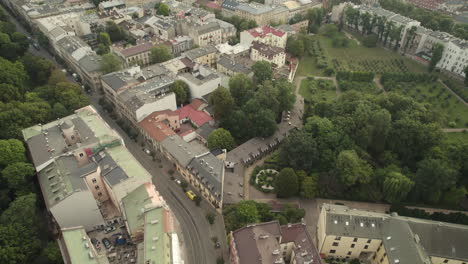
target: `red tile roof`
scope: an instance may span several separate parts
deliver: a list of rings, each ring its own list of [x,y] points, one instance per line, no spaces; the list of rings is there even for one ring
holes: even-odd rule
[[[259,27],[248,30],[248,31],[252,36],[257,37],[263,38],[270,34],[277,35],[275,36],[281,37],[286,33],[282,31],[268,26],[261,26],[263,27]]]
[[[196,110],[195,106],[193,105],[197,106],[198,103],[195,103],[194,105],[190,104],[183,107],[175,111],[179,114],[179,119],[181,120],[187,118],[189,119],[199,127],[208,122],[213,120],[212,117],[203,111]]]
[[[221,6],[215,3],[211,2],[210,2],[206,4],[207,7],[212,8],[217,10],[221,10],[222,9]]]
[[[190,104],[195,110],[203,110],[202,106],[206,104],[206,103],[201,100],[197,98],[195,98],[195,100],[194,98]]]
[[[163,112],[163,113],[167,112],[168,115],[172,115],[177,114],[172,111],[168,110],[165,110],[163,111],[154,112],[150,115],[141,121],[139,122],[139,126],[152,138],[159,142],[163,140],[168,136],[176,134],[173,130],[164,123],[162,122],[155,122],[153,118],[159,115]]]
[[[130,47],[131,48],[124,49],[120,51],[122,55],[123,55],[126,57],[134,56],[135,55],[145,52],[149,51],[153,46],[153,44],[151,43],[146,43],[142,44]]]

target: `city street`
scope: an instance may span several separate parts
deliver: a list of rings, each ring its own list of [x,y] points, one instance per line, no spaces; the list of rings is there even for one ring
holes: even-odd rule
[[[109,117],[108,113],[104,111],[98,103],[99,97],[99,93],[94,93],[90,98],[92,104],[98,111],[107,123],[122,136],[128,149],[153,177],[153,182],[157,190],[163,197],[173,212],[180,226],[178,228],[181,232],[180,240],[182,245],[186,263],[191,264],[203,264],[216,263],[216,259],[222,255],[227,262],[228,250],[223,219],[221,215],[211,206],[204,200],[199,207],[185,195],[180,186],[169,177],[168,171],[172,165],[157,154],[157,158],[161,160],[160,162],[153,161],[151,157],[142,151],[142,147],[137,143],[129,138],[123,130]],[[51,61],[59,69],[63,69],[47,51],[41,47],[38,51],[30,44],[29,52],[35,55],[40,56]],[[24,28],[11,14],[7,12],[11,22],[15,24],[18,31],[34,39]],[[216,214],[216,219],[214,224],[210,225],[206,219],[206,212],[212,212]],[[215,236],[219,242],[221,247],[216,250],[215,243],[211,240]],[[76,82],[70,74],[67,74],[68,81]],[[174,175],[178,178],[181,179],[181,175]]]

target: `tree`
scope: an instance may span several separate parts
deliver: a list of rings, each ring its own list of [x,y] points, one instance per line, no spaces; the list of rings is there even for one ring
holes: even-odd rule
[[[432,72],[435,68],[438,63],[442,57],[443,52],[444,50],[444,46],[441,44],[437,43],[436,45],[435,43],[432,49],[432,54],[429,66],[429,71]]]
[[[321,27],[319,32],[320,34],[329,38],[333,38],[337,35],[338,31],[337,26],[333,24],[328,24]]]
[[[112,43],[109,34],[105,32],[100,32],[97,37],[97,39],[98,43],[104,45],[106,47],[108,47],[112,45]]]
[[[434,204],[438,202],[442,196],[443,192],[450,188],[454,186],[457,176],[457,172],[446,162],[442,160],[438,159],[425,159],[418,163],[417,168],[415,181],[416,183],[415,188],[420,197],[420,199],[426,202]]]
[[[275,185],[275,190],[277,194],[278,197],[288,198],[289,197],[297,195],[299,186],[298,180],[296,174],[292,168],[283,168],[279,173],[276,178]]]
[[[202,199],[200,196],[195,196],[194,199],[196,206],[200,206]]]
[[[17,162],[26,162],[25,149],[22,142],[16,139],[8,139],[6,140],[0,140],[0,149],[2,150],[0,153],[0,167],[4,167]]]
[[[19,100],[20,100],[22,96],[18,88],[10,84],[6,84],[2,83],[1,85],[0,83],[0,101],[7,103],[12,101]]]
[[[291,110],[294,104],[296,98],[294,92],[295,87],[294,87],[292,83],[288,82],[286,79],[282,78],[275,84],[275,88],[277,89],[279,105],[279,111],[281,112],[289,110]]]
[[[122,62],[121,61],[116,55],[109,53],[104,55],[103,54],[100,64],[100,70],[105,74],[113,72],[118,71],[120,70],[122,66]]]
[[[176,80],[171,86],[171,91],[175,93],[176,97],[176,101],[177,105],[181,105],[187,103],[191,96],[189,87],[184,81],[180,80]]]
[[[338,156],[336,163],[336,168],[338,176],[341,181],[345,186],[349,187],[357,183],[367,183],[371,180],[372,168],[365,161],[360,158],[354,150],[343,150]]]
[[[465,86],[468,86],[468,66],[466,66],[464,70],[465,77],[464,82]]]
[[[252,82],[251,78],[250,78],[244,74],[236,74],[236,75],[230,78],[229,81],[229,90],[237,106],[241,106],[246,103],[248,99],[252,97],[254,88],[253,82]]]
[[[213,225],[215,221],[216,217],[216,213],[215,215],[213,212],[209,212],[206,214],[206,218],[210,225]]]
[[[311,199],[316,197],[318,192],[318,178],[314,173],[314,175],[306,177],[305,178],[303,181],[302,186],[301,196],[305,198]]]
[[[66,116],[70,113],[69,112],[65,107],[63,104],[59,103],[55,103],[52,108],[53,113],[55,118],[61,118]]]
[[[165,46],[163,45],[160,45],[153,47],[150,52],[150,59],[152,63],[159,63],[164,62],[171,59],[172,57],[170,50]]]
[[[11,62],[2,58],[0,58],[0,83],[5,84],[10,84],[14,86],[19,88],[21,93],[23,93],[23,92],[22,88],[24,83],[28,78],[28,77],[24,69],[24,67],[22,63],[18,61],[14,63]]]
[[[209,99],[209,103],[214,106],[213,107],[214,115],[215,119],[220,120],[221,120],[228,116],[231,112],[233,108],[234,104],[234,100],[229,92],[225,87],[221,86],[220,86],[212,93]]]
[[[160,15],[165,16],[169,16],[170,14],[170,9],[168,5],[164,3],[160,3],[157,9],[157,14]]]
[[[296,57],[300,57],[303,56],[305,48],[304,46],[304,42],[300,39],[297,39],[290,37],[287,42],[286,49],[289,53]]]
[[[271,80],[272,78],[272,68],[270,63],[266,61],[259,61],[252,65],[252,71],[253,69],[255,79],[257,84],[261,84],[266,80]]]
[[[30,184],[32,177],[35,173],[35,169],[30,163],[20,162],[9,164],[6,168],[2,170],[2,177],[7,183],[9,188],[16,191],[21,190],[25,190]]]
[[[413,187],[414,186],[414,182],[399,172],[393,171],[387,174],[384,180],[383,185],[383,192],[385,200],[390,203],[395,203],[404,200]]]
[[[37,85],[42,85],[46,83],[55,67],[50,61],[40,57],[28,53],[22,57],[21,61],[32,82]]]
[[[63,264],[63,260],[62,255],[60,249],[58,245],[54,240],[53,242],[49,242],[46,247],[42,250],[41,255],[47,262],[45,263],[52,264]]]
[[[246,225],[244,224],[256,223],[260,221],[260,216],[257,209],[256,202],[252,201],[242,201],[238,203],[236,210],[237,219],[241,226]]]
[[[364,37],[362,42],[365,47],[371,48],[376,47],[378,38],[376,35],[371,35]]]
[[[219,128],[215,130],[208,136],[207,142],[208,140],[208,145],[210,149],[225,149],[229,151],[230,150],[234,148],[235,144],[234,138],[232,137],[230,132],[229,131],[222,128]]]

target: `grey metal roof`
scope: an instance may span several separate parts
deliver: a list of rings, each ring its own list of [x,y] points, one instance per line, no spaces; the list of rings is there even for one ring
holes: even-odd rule
[[[165,95],[166,93],[170,93],[170,86],[174,81],[174,79],[166,75],[162,75],[151,79],[141,84],[131,88],[127,89],[118,95],[127,105],[131,109],[136,110],[145,104],[157,101],[160,97]]]
[[[206,140],[208,139],[208,137],[216,128],[207,122],[207,123],[204,124],[196,130],[196,133]]]
[[[256,3],[242,3],[237,6],[237,9],[251,14],[257,15],[269,12],[270,12],[274,9],[269,6]]]
[[[241,73],[243,73],[247,75],[251,73],[252,71],[250,68],[241,63],[236,63],[236,61],[232,59],[227,56],[221,56],[219,60],[218,59],[218,64],[234,72]]]
[[[395,260],[399,260],[399,263],[427,263],[428,256],[437,256],[443,258],[458,259],[464,261],[468,261],[468,226],[459,225],[421,219],[398,216],[397,214],[393,215],[356,210],[344,206],[328,204],[323,205],[327,214],[326,219],[326,231],[327,235],[356,237],[361,238],[378,239],[383,241],[390,263],[396,263]]]
[[[226,0],[222,3],[221,7],[229,10],[235,11],[237,6],[240,4],[236,1]]]
[[[61,47],[63,50],[70,54],[82,47],[88,47],[88,44],[86,43],[78,37],[76,36],[67,36],[57,41],[57,46]]]
[[[105,179],[110,186],[113,186],[129,178],[127,174],[118,165],[110,155],[105,152],[107,151],[102,151],[93,156],[93,160],[98,163],[101,169],[101,174]]]
[[[222,182],[224,174],[224,162],[216,157],[210,152],[206,153],[198,156],[191,160],[187,167],[198,179],[217,199],[221,199],[222,195]]]
[[[100,64],[102,59],[101,56],[97,55],[87,55],[80,59],[78,63],[86,72],[96,72],[100,71],[101,66]]]
[[[127,84],[121,77],[120,79],[119,73],[114,73],[116,72],[101,76],[101,79],[109,86],[115,91],[116,91],[123,87]]]
[[[188,52],[183,53],[183,55],[192,60],[199,58],[212,53],[216,53],[217,51],[216,47],[211,45],[208,45],[204,47],[201,47],[187,51]]]
[[[175,159],[184,167],[188,167],[187,166],[195,156],[199,155],[205,152],[207,150],[196,148],[192,145],[183,140],[180,136],[176,135],[168,137],[161,142],[162,147]]]

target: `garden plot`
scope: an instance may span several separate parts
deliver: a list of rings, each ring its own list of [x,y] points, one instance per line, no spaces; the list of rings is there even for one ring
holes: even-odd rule
[[[301,84],[299,92],[305,99],[311,101],[311,100],[322,101],[331,101],[337,97],[336,88],[332,81],[330,80],[315,79],[311,77],[303,80]]]

